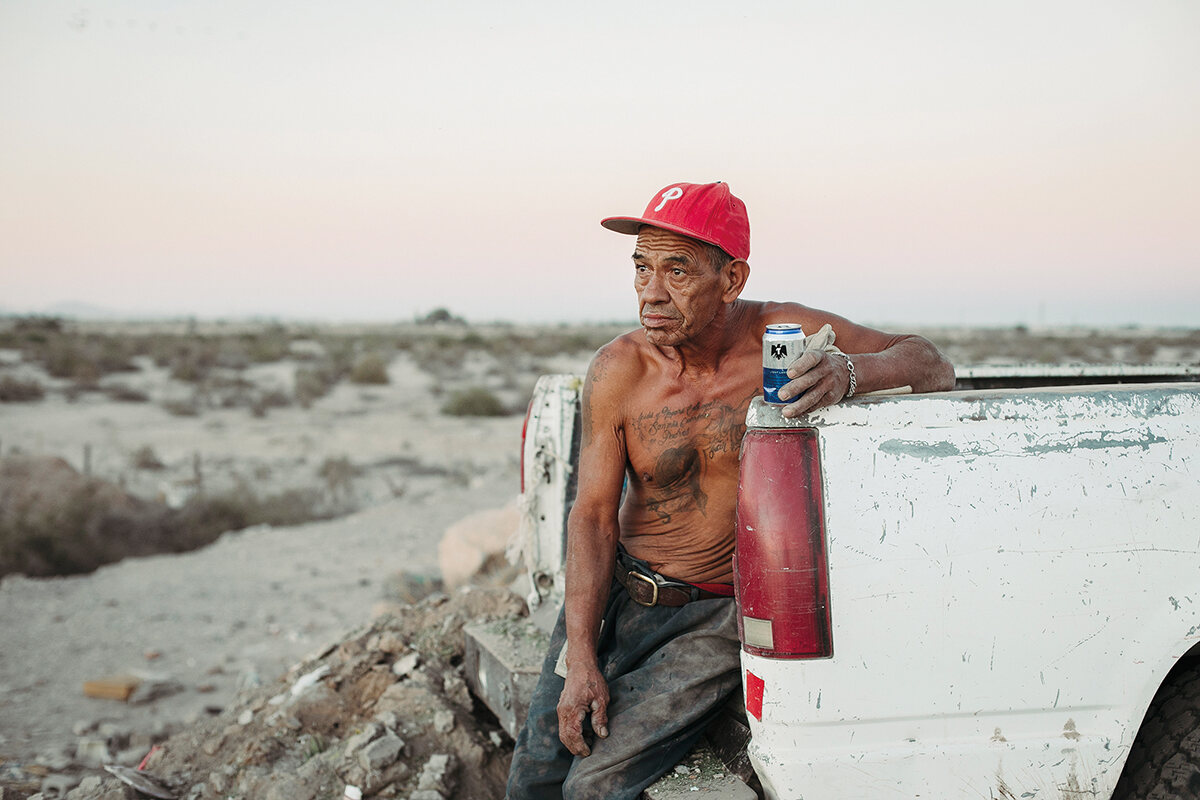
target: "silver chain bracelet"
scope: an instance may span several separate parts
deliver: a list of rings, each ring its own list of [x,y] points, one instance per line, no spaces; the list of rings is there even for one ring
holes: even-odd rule
[[[847,354],[840,353],[846,362],[849,374],[849,385],[848,390],[843,399],[853,397],[856,391],[857,382],[855,368],[853,363]]]

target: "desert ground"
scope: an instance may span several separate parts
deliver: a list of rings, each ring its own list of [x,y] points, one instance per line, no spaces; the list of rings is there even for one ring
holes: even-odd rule
[[[108,758],[135,766],[153,745],[218,716],[297,665],[348,642],[384,610],[421,599],[440,579],[437,550],[445,529],[466,516],[514,503],[519,491],[519,447],[525,402],[539,373],[584,371],[591,351],[627,326],[556,327],[471,326],[447,316],[417,324],[348,327],[242,323],[88,323],[28,318],[0,320],[0,563],[0,710],[0,798],[64,794]],[[1200,363],[1200,330],[934,329],[923,331],[959,365],[1010,363]],[[139,693],[125,701],[87,696],[84,683],[121,674],[140,678]],[[133,530],[126,552],[94,542],[57,542],[71,524],[89,526],[93,540],[114,527]],[[169,543],[179,527],[179,540],[204,545],[181,553]],[[98,520],[92,513],[102,500],[121,513]],[[243,524],[217,530],[224,519]]]

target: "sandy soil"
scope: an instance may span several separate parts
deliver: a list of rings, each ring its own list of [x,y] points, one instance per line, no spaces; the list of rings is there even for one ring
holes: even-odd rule
[[[138,494],[178,502],[195,488],[197,463],[206,489],[248,483],[261,495],[311,485],[363,509],[343,518],[288,528],[259,527],[226,534],[211,546],[193,553],[126,560],[83,576],[37,580],[15,575],[0,581],[0,765],[51,760],[56,752],[73,753],[78,737],[71,731],[107,720],[139,733],[174,730],[225,706],[241,687],[273,679],[303,657],[370,620],[373,606],[388,595],[388,583],[399,573],[437,575],[436,545],[447,526],[474,511],[502,506],[518,495],[521,417],[457,418],[441,415],[430,377],[401,357],[390,364],[391,384],[367,388],[344,384],[306,410],[294,405],[255,418],[245,409],[208,409],[196,417],[171,416],[158,402],[177,387],[149,368],[134,377],[155,401],[131,405],[88,394],[72,402],[53,392],[41,403],[0,405],[0,446],[5,451],[58,455],[82,470],[86,457],[92,474],[122,484]],[[83,681],[121,673],[143,673],[179,682],[179,692],[141,705],[84,697]],[[327,459],[347,459],[356,469],[352,479],[334,486],[318,472]],[[133,452],[149,446],[167,467],[155,472],[131,466]],[[255,381],[289,380],[287,367],[255,376]]]
[[[447,526],[474,511],[501,506],[517,495],[521,416],[466,420],[441,415],[436,381],[401,354],[389,365],[389,385],[366,387],[343,384],[307,409],[293,405],[256,417],[246,408],[206,408],[195,418],[171,415],[163,404],[192,390],[151,365],[114,379],[148,393],[150,403],[118,403],[97,392],[68,399],[64,386],[20,361],[20,353],[0,351],[0,374],[37,377],[51,390],[42,402],[0,404],[0,452],[55,455],[140,495],[179,504],[191,493],[243,486],[265,496],[293,488],[317,488],[330,505],[363,509],[340,519],[288,528],[263,527],[229,533],[207,548],[188,554],[125,560],[85,576],[36,580],[12,575],[0,582],[0,784],[7,768],[73,754],[80,730],[106,720],[143,735],[178,729],[228,705],[241,687],[270,681],[298,661],[367,622],[397,573],[436,574],[436,545]],[[1044,360],[1031,346],[1077,358],[1078,341],[1101,347],[1100,360],[1115,356],[1114,346],[1075,334],[1050,340],[1014,331],[959,340],[944,331],[938,341],[955,361]],[[178,683],[177,693],[140,705],[84,697],[82,682],[114,673],[149,672]],[[1120,347],[1191,362],[1197,359],[1197,336],[1184,331],[1158,342],[1139,332]],[[248,368],[243,375],[256,385],[290,393],[296,363]],[[543,363],[539,371],[582,372],[586,356]],[[135,455],[146,447],[165,465],[161,470],[138,468]],[[332,476],[324,467],[336,461],[354,468]]]

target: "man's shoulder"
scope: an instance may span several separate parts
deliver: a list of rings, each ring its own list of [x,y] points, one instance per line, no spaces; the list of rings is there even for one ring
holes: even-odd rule
[[[759,316],[764,324],[771,324],[791,322],[804,322],[824,313],[796,302],[762,301],[757,302]]]
[[[586,384],[588,388],[609,387],[621,391],[620,387],[637,380],[645,370],[647,352],[650,347],[641,331],[635,330],[617,337],[597,350],[588,367]]]

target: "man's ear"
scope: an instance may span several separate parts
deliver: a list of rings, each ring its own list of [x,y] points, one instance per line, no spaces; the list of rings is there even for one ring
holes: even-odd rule
[[[749,276],[750,267],[747,261],[740,259],[733,259],[722,269],[722,276],[725,281],[725,288],[722,299],[726,303],[730,303],[737,299],[744,289]]]

